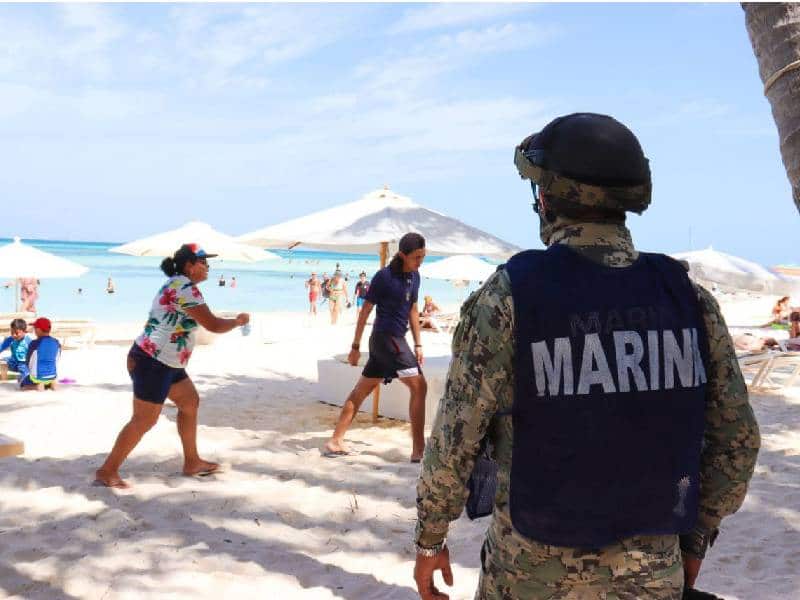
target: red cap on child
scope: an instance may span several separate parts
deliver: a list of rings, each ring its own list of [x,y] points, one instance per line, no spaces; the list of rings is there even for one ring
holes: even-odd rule
[[[51,322],[48,318],[40,317],[35,320],[33,324],[34,328],[39,329],[47,333],[49,333],[51,329]]]

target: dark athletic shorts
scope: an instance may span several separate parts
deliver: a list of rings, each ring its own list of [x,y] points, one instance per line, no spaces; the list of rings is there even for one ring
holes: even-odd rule
[[[189,377],[184,368],[175,368],[164,364],[145,353],[135,342],[128,353],[128,363],[129,373],[133,383],[134,396],[139,399],[157,404],[163,404],[168,395],[169,390],[172,385]]]
[[[372,333],[369,339],[369,358],[361,374],[366,378],[383,378],[386,384],[394,378],[403,378],[421,375],[422,371],[415,356],[404,337],[394,336],[387,332],[378,331]]]

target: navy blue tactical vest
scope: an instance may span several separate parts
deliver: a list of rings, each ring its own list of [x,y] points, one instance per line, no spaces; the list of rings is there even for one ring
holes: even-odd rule
[[[637,262],[623,269],[599,265],[561,244],[544,251],[525,251],[511,258],[505,267],[511,280],[515,314],[515,339],[513,424],[514,428],[510,497],[512,524],[522,535],[545,544],[596,549],[629,536],[673,534],[689,531],[697,519],[700,456],[704,425],[707,341],[697,296],[682,265],[665,255],[640,253]]]

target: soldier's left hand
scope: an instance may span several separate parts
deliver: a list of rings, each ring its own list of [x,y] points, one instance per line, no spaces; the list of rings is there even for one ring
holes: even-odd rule
[[[449,559],[449,551],[446,545],[440,553],[432,557],[428,557],[417,555],[414,573],[414,577],[421,600],[448,600],[450,596],[439,591],[433,583],[433,575],[436,570],[441,570],[445,583],[449,586],[453,586],[453,576]]]

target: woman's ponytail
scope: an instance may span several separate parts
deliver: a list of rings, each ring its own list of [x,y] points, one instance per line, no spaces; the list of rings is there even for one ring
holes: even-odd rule
[[[402,256],[398,253],[396,253],[388,265],[390,270],[395,274],[401,274],[403,271],[403,260]]]
[[[160,266],[161,270],[169,277],[171,277],[175,275],[177,271],[177,266],[173,257],[166,257],[162,262]]]

